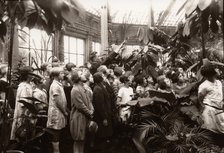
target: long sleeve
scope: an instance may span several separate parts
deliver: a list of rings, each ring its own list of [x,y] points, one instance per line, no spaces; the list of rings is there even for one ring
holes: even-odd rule
[[[102,89],[99,87],[95,87],[93,93],[93,104],[95,111],[96,115],[102,120],[106,119],[108,116],[107,112],[106,111],[107,109],[105,105],[106,105],[105,99],[104,97],[104,93],[103,89]]]
[[[92,114],[92,112],[84,102],[84,99],[83,99],[81,94],[79,90],[73,89],[72,88],[71,95],[71,99],[72,107],[74,107],[79,111],[85,115],[86,117],[91,118]]]

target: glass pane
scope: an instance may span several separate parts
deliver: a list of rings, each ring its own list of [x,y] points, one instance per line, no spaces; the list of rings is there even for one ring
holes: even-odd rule
[[[41,36],[41,42],[42,50],[52,50],[52,36],[47,35],[46,33],[42,31],[43,32]]]
[[[98,55],[100,54],[101,44],[100,43],[96,43],[96,51]]]
[[[82,39],[77,39],[77,53],[80,54],[84,54],[84,40]]]
[[[29,58],[28,60],[29,55],[29,51],[30,50],[26,49],[19,48],[19,54],[22,59],[22,62],[26,64],[27,66],[28,64]]]
[[[68,53],[64,53],[64,63],[68,63],[69,61],[69,57]]]
[[[68,36],[64,36],[64,51],[67,52],[68,52],[69,47],[68,49],[69,42],[69,40]]]
[[[92,51],[95,51],[95,42],[92,42]]]
[[[31,29],[30,32],[30,40],[31,48],[37,49],[41,49],[42,48],[41,43],[42,36],[41,35],[41,30],[35,29]]]
[[[45,57],[45,61],[46,63],[51,56],[52,58],[53,53],[52,55],[52,51],[47,51],[44,53],[48,55],[46,56]]]
[[[29,29],[25,27],[26,28],[20,29],[22,28],[19,28],[18,33],[19,42],[19,46],[28,48],[29,46]]]
[[[69,51],[71,53],[76,53],[76,38],[72,37],[68,37],[70,38],[69,41],[69,48],[70,46]]]
[[[77,66],[80,66],[84,65],[84,55],[77,55],[78,59],[77,62]]]
[[[70,62],[75,63],[73,64],[77,64],[77,55],[75,54],[70,54]]]

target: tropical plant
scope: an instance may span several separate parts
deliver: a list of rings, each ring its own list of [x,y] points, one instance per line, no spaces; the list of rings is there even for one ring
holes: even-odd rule
[[[138,130],[134,135],[133,139],[138,149],[147,152],[171,152],[178,153],[201,152],[205,152],[211,144],[212,140],[209,132],[200,128],[202,122],[197,103],[197,89],[200,83],[201,82],[196,82],[191,84],[176,94],[170,92],[151,90],[149,91],[150,95],[149,102],[140,109],[140,117],[138,120]],[[137,100],[139,104],[144,102],[140,100]],[[196,93],[196,101],[194,96]]]
[[[167,115],[162,116],[155,121],[155,119],[151,121],[148,121],[140,125],[139,131],[141,132],[141,136],[143,144],[146,146],[147,150],[154,152],[164,152],[170,153],[168,152],[181,153],[186,153],[193,152],[191,153],[199,152],[203,152],[207,147],[211,140],[209,136],[209,133],[197,127],[192,128],[187,126],[180,122],[177,118],[179,116],[169,114]]]
[[[47,115],[45,114],[47,114],[46,110],[41,110],[37,108],[39,107],[35,104],[29,103],[24,100],[19,100],[18,102],[22,103],[26,108],[32,115],[27,116],[25,115],[22,116],[24,123],[17,129],[16,134],[19,140],[17,141],[19,142],[11,142],[11,143],[8,147],[8,149],[18,149],[23,151],[26,153],[31,153],[29,152],[38,153],[42,153],[44,148],[42,148],[42,141],[43,137],[46,132],[45,127]],[[47,106],[48,104],[45,103],[33,97],[23,97],[21,98],[26,99],[31,101],[34,103],[34,102],[38,102]]]

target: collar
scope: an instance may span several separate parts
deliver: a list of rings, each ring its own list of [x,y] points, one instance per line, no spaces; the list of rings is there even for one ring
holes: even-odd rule
[[[54,80],[52,81],[58,84],[58,85],[62,86],[62,83],[56,80]]]

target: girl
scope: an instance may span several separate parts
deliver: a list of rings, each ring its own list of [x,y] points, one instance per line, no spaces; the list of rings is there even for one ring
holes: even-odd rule
[[[51,129],[54,133],[54,137],[52,142],[54,149],[54,150],[58,150],[59,146],[59,136],[61,131],[66,125],[66,124],[68,113],[66,107],[67,109],[67,103],[66,98],[63,87],[61,81],[63,80],[64,76],[64,69],[61,67],[53,67],[51,71],[51,76],[53,77],[53,81],[50,87],[49,92],[49,100],[48,115],[47,128]]]
[[[223,108],[223,101],[222,83],[218,80],[216,78],[216,72],[213,66],[211,65],[206,65],[201,68],[201,73],[203,77],[205,77],[206,80],[199,86],[198,93],[199,102],[201,103],[202,107],[202,118],[204,122],[204,125],[203,123],[202,127],[217,133],[224,133],[224,115],[223,113],[219,114],[216,113],[220,113],[220,110],[216,109],[217,108]]]

